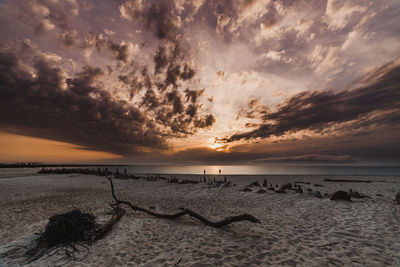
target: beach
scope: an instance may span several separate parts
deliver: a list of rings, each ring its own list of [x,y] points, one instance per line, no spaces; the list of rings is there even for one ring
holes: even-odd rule
[[[227,175],[227,179],[233,184],[229,187],[214,187],[203,183],[193,184],[181,184],[169,183],[165,180],[149,181],[145,179],[114,179],[117,198],[127,200],[137,205],[162,213],[175,213],[182,207],[191,209],[214,221],[230,216],[248,213],[259,219],[262,223],[236,222],[221,228],[215,228],[205,225],[197,219],[187,216],[174,220],[156,218],[146,214],[129,210],[106,236],[92,245],[89,249],[78,253],[85,257],[79,261],[69,262],[65,266],[298,266],[400,266],[400,206],[393,201],[396,193],[400,191],[400,176],[280,175]],[[14,247],[32,239],[33,235],[45,226],[50,216],[77,208],[94,214],[100,222],[109,218],[111,209],[108,202],[112,201],[109,182],[103,176],[75,174],[38,174],[38,169],[0,169],[0,261],[7,266],[21,266],[21,258],[16,257],[22,250]],[[243,192],[244,187],[255,181],[262,183],[265,178],[270,185],[301,182],[304,194],[289,190],[283,195],[267,189],[265,193],[257,193],[261,186],[248,187],[253,191]],[[332,194],[339,190],[353,190],[370,197],[355,199],[351,202],[345,201],[331,201],[329,197],[317,198],[307,192],[307,188],[322,194]],[[33,261],[29,266],[56,266],[59,255]],[[181,175],[162,175],[168,179],[173,177],[198,181],[203,175]],[[369,180],[371,183],[349,182],[326,182],[326,178],[331,179]],[[225,175],[209,175],[210,179],[223,180]]]

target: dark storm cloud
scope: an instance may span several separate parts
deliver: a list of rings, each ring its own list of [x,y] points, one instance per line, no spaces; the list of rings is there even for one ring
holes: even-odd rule
[[[124,43],[114,43],[110,41],[108,45],[109,49],[113,52],[115,59],[118,60],[122,61],[126,63],[131,55],[130,56],[128,44]]]
[[[143,14],[146,22],[146,26],[153,31],[157,38],[161,39],[174,40],[177,38],[178,31],[180,26],[180,17],[174,16],[173,11],[172,2],[168,1],[158,1],[151,4],[148,10],[146,10]]]
[[[0,47],[0,92],[2,109],[0,122],[2,127],[13,133],[22,132],[27,135],[69,142],[90,148],[122,154],[130,154],[143,148],[158,149],[165,149],[168,145],[167,137],[181,137],[192,134],[198,129],[210,127],[216,121],[210,113],[205,115],[198,112],[200,106],[198,102],[204,90],[186,89],[185,94],[181,93],[175,86],[171,90],[167,88],[160,89],[152,81],[162,74],[152,78],[145,67],[140,71],[134,70],[123,75],[119,75],[117,79],[130,88],[131,97],[141,101],[140,106],[134,106],[126,101],[113,97],[108,90],[103,89],[102,81],[106,74],[102,68],[86,66],[79,72],[68,76],[58,60],[54,61],[45,53],[41,53],[31,41],[22,41],[19,48],[15,45]],[[174,84],[191,77],[184,68],[178,68]],[[126,58],[120,51],[125,51],[123,47],[117,45],[113,47],[121,57],[115,60],[122,60]],[[140,99],[135,96],[145,88],[145,95]]]
[[[36,77],[25,70],[15,53],[4,51],[0,51],[0,79],[1,125],[3,129],[15,129],[19,131],[23,130],[23,134],[70,142],[91,148],[109,151],[116,153],[130,153],[140,147],[162,148],[166,146],[165,140],[160,136],[156,129],[146,128],[146,119],[143,113],[135,107],[129,105],[123,101],[115,101],[108,92],[93,85],[93,81],[103,73],[100,69],[88,67],[74,77],[67,80],[67,88],[62,88],[63,77],[59,68],[38,57],[35,65]]]
[[[67,141],[93,148],[126,154],[141,149],[164,148],[182,138],[179,142],[192,146],[190,135],[197,133],[193,138],[205,144],[209,141],[211,129],[219,137],[226,136],[223,151],[192,151],[204,155],[203,160],[221,159],[225,161],[299,157],[303,155],[343,155],[380,157],[388,154],[398,158],[398,128],[394,126],[400,115],[396,111],[399,97],[398,92],[385,85],[385,81],[398,84],[387,69],[366,85],[352,85],[353,90],[338,90],[361,76],[364,71],[394,59],[398,54],[397,47],[399,28],[397,23],[400,5],[390,0],[378,1],[315,0],[305,1],[209,0],[191,1],[147,0],[97,1],[65,1],[43,0],[22,1],[6,0],[0,3],[1,46],[29,40],[22,55],[18,49],[2,50],[1,85],[1,126],[10,132]],[[240,150],[235,150],[237,140],[248,140]],[[333,138],[327,146],[321,139],[325,137]],[[332,91],[318,91],[329,87]],[[233,129],[238,129],[236,134],[231,135]],[[301,89],[307,92],[297,94]]]
[[[167,54],[166,48],[162,46],[161,45],[155,54],[154,58],[155,68],[155,74],[161,73],[166,66],[167,66],[169,62],[169,58]]]
[[[250,131],[241,133],[237,133],[223,140],[229,142],[235,141],[243,139],[267,138],[271,136],[279,136],[289,133],[305,130],[321,130],[332,125],[359,119],[361,117],[375,112],[391,110],[398,110],[400,102],[400,65],[393,66],[389,65],[382,68],[375,73],[379,78],[372,84],[351,90],[347,89],[337,93],[329,91],[315,92],[303,92],[292,97],[283,103],[277,106],[276,110],[270,110],[265,106],[260,112],[256,113],[263,122],[259,124],[257,129]],[[395,121],[391,121],[388,123],[395,123]]]
[[[192,104],[188,106],[186,110],[186,114],[193,118],[197,114],[198,106],[199,105],[196,105]]]
[[[168,100],[168,102],[172,104],[173,106],[173,112],[176,114],[182,113],[183,109],[183,106],[181,97],[179,93],[175,90],[172,91],[166,94],[166,96]]]
[[[159,46],[153,57],[154,67],[154,72],[155,78],[159,80],[159,84],[158,89],[162,91],[169,86],[171,86],[176,89],[180,81],[189,81],[194,77],[196,73],[195,68],[190,61],[191,61],[191,57],[186,49],[183,49],[181,43],[171,42],[166,43]]]
[[[174,43],[179,37],[181,22],[181,18],[179,15],[174,2],[172,1],[142,1],[130,0],[125,2],[120,6],[120,10],[123,17],[137,23],[143,23],[146,30],[152,33],[157,38],[161,40],[173,41]]]
[[[171,85],[175,88],[177,87],[179,79],[180,80],[185,81],[193,78],[195,74],[195,70],[186,63],[183,65],[170,63],[166,73],[166,75],[164,83],[164,87],[169,87],[167,86]]]
[[[205,89],[197,90],[191,90],[187,88],[185,91],[186,100],[189,101],[189,100],[193,103],[197,103],[199,97],[204,93]]]
[[[147,89],[145,95],[143,96],[141,105],[147,106],[148,107],[152,109],[154,109],[160,106],[160,102],[159,98],[156,94],[152,89]]]
[[[384,162],[386,161],[399,162],[400,154],[400,138],[398,134],[399,127],[390,132],[386,130],[367,134],[353,138],[353,136],[325,136],[317,139],[285,140],[278,142],[234,145],[228,150],[215,150],[208,147],[194,148],[189,148],[170,156],[172,160],[180,161],[184,160],[189,161],[195,161],[203,164],[242,163],[244,162],[262,164],[275,163],[329,163],[333,164],[350,163],[365,161]]]
[[[215,117],[211,114],[207,114],[209,115],[205,115],[198,119],[196,119],[194,125],[199,128],[205,128],[209,127],[213,125],[215,121]]]

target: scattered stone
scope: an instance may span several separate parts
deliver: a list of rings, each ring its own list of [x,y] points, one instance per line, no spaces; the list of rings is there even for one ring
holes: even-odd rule
[[[277,193],[286,193],[286,191],[284,189],[280,188],[281,189],[274,191]]]
[[[320,187],[324,187],[324,185],[320,184],[315,184],[312,186]]]
[[[292,189],[292,186],[294,186],[290,183],[285,183],[287,184],[282,185],[281,189],[285,190],[290,189],[288,190]]]
[[[303,189],[299,186],[295,189],[295,192],[299,193],[303,193]]]
[[[263,187],[268,187],[268,184],[266,179],[264,179],[263,183]]]
[[[262,194],[267,192],[267,191],[263,189],[259,189],[257,192],[258,194]]]
[[[274,191],[275,191],[275,188],[271,186],[272,187],[267,188],[267,190]]]
[[[340,200],[351,201],[351,195],[344,191],[340,190],[336,192],[332,195],[331,200]]]
[[[398,192],[395,197],[396,202],[399,206],[400,204],[400,192]]]
[[[250,192],[253,190],[251,189],[247,187],[246,187],[241,191],[246,192]]]
[[[376,193],[376,196],[381,197],[385,197],[383,195],[378,193],[377,195]]]

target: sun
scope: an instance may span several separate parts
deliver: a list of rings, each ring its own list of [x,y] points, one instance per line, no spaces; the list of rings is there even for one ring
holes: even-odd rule
[[[223,144],[218,143],[214,143],[209,145],[211,149],[219,149],[223,147]]]

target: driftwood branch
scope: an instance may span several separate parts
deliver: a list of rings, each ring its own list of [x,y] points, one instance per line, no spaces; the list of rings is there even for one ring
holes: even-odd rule
[[[209,226],[216,227],[222,227],[234,222],[244,221],[248,221],[254,223],[261,223],[258,219],[251,215],[246,213],[241,215],[228,217],[220,221],[213,222],[209,220],[197,213],[189,209],[184,209],[178,213],[170,214],[163,214],[154,212],[141,207],[136,206],[128,201],[123,200],[119,200],[116,196],[112,179],[111,177],[105,176],[109,181],[110,183],[112,196],[117,205],[122,204],[129,206],[132,210],[137,211],[143,212],[154,217],[170,219],[175,219],[185,215],[191,216],[199,220],[205,224]]]
[[[112,229],[114,224],[119,221],[121,217],[125,214],[125,210],[121,208],[117,205],[116,206],[112,205],[111,205],[114,211],[114,213],[112,217],[106,222],[96,229],[90,236],[91,242],[94,242],[100,239]]]

